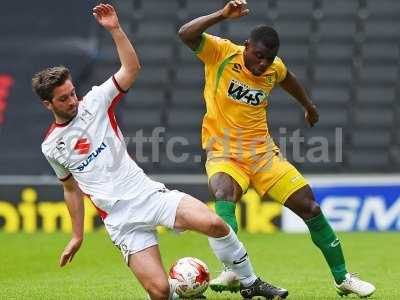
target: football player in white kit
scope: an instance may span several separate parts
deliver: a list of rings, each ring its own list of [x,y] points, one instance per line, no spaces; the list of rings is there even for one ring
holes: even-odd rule
[[[178,191],[169,191],[162,183],[156,182],[147,177],[127,153],[122,134],[118,127],[113,111],[116,104],[121,97],[132,85],[140,69],[140,63],[133,47],[119,24],[117,15],[113,7],[107,4],[100,4],[93,8],[93,14],[99,24],[109,31],[115,43],[121,64],[120,69],[109,79],[100,85],[94,87],[79,101],[68,69],[62,66],[45,69],[34,75],[32,79],[32,86],[41,99],[44,106],[53,113],[55,121],[50,127],[42,144],[42,152],[63,184],[65,201],[71,217],[73,229],[72,237],[60,257],[60,267],[71,261],[83,242],[83,224],[84,210],[82,194],[88,195],[97,209],[114,244],[120,249],[127,264],[152,299],[174,299],[174,283],[169,283],[162,265],[156,234],[156,226],[161,225],[177,230],[193,230],[208,235],[210,246],[220,261],[231,267],[240,278],[242,296],[248,298],[258,295],[270,299],[286,298],[288,292],[264,282],[255,275],[246,251],[228,225],[202,202],[188,195]]]

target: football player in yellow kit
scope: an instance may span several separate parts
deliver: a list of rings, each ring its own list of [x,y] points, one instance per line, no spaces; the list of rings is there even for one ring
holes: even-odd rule
[[[235,206],[251,184],[262,197],[267,197],[276,201],[287,207],[303,219],[310,232],[312,241],[322,252],[334,278],[334,284],[338,293],[342,295],[354,293],[360,296],[370,296],[375,290],[375,286],[360,279],[347,271],[340,241],[324,216],[315,200],[310,186],[296,168],[281,156],[279,149],[272,140],[268,132],[266,110],[269,92],[278,85],[295,98],[305,108],[305,119],[312,127],[319,119],[317,110],[304,89],[295,76],[278,56],[279,40],[277,32],[272,28],[265,25],[258,26],[251,31],[249,39],[242,45],[237,45],[228,40],[205,33],[210,26],[227,19],[241,18],[249,13],[245,0],[234,0],[227,3],[224,8],[208,15],[197,18],[183,25],[179,31],[179,36],[186,45],[193,50],[205,66],[205,82],[204,95],[207,111],[203,119],[202,134],[202,145],[207,153],[206,169],[209,180],[209,187],[216,201],[216,212],[237,232],[238,228],[235,213]],[[230,269],[225,269],[219,276],[211,282],[210,287],[217,291],[238,291],[237,277]]]

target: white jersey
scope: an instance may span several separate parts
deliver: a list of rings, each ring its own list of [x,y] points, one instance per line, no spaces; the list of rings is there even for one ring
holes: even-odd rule
[[[79,103],[77,115],[70,122],[60,125],[53,122],[42,144],[42,151],[60,180],[65,180],[73,176],[82,191],[89,196],[104,218],[117,200],[131,200],[141,195],[165,188],[163,184],[152,180],[144,174],[143,170],[134,162],[127,152],[123,137],[118,127],[113,110],[117,102],[124,94],[113,77],[99,86],[94,86],[88,94]]]

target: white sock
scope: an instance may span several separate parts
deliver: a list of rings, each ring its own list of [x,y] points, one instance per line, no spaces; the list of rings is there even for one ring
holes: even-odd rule
[[[168,300],[172,300],[179,299],[179,297],[176,293],[176,291],[175,293],[177,283],[173,280],[169,279],[170,291],[170,292]]]
[[[208,238],[210,246],[219,260],[223,263],[231,268],[238,276],[242,285],[247,286],[251,285],[257,278],[254,272],[249,258],[247,254],[246,250],[243,245],[238,239],[236,235],[230,227],[230,231],[228,235],[220,238],[214,238],[210,237]]]

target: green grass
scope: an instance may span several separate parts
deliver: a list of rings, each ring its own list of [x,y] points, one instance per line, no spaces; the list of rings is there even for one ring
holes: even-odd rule
[[[104,231],[87,235],[84,244],[72,263],[65,268],[58,268],[58,257],[70,236],[65,234],[0,234],[0,299],[145,299],[145,293],[124,263],[118,251],[111,243]],[[260,276],[289,290],[290,294],[289,299],[340,299],[334,291],[329,271],[323,260],[322,256],[314,246],[307,235],[274,234],[270,235],[240,233],[239,237],[246,245],[256,271]],[[370,299],[400,299],[399,281],[400,277],[400,235],[396,233],[344,233],[340,235],[350,271],[356,271],[376,285],[378,292]],[[220,265],[210,250],[206,238],[195,233],[185,233],[181,235],[167,233],[160,236],[160,246],[165,265],[169,266],[177,259],[184,256],[194,256],[206,261],[213,276],[218,274]],[[238,294],[217,294],[208,289],[206,296],[210,299],[242,299]]]

